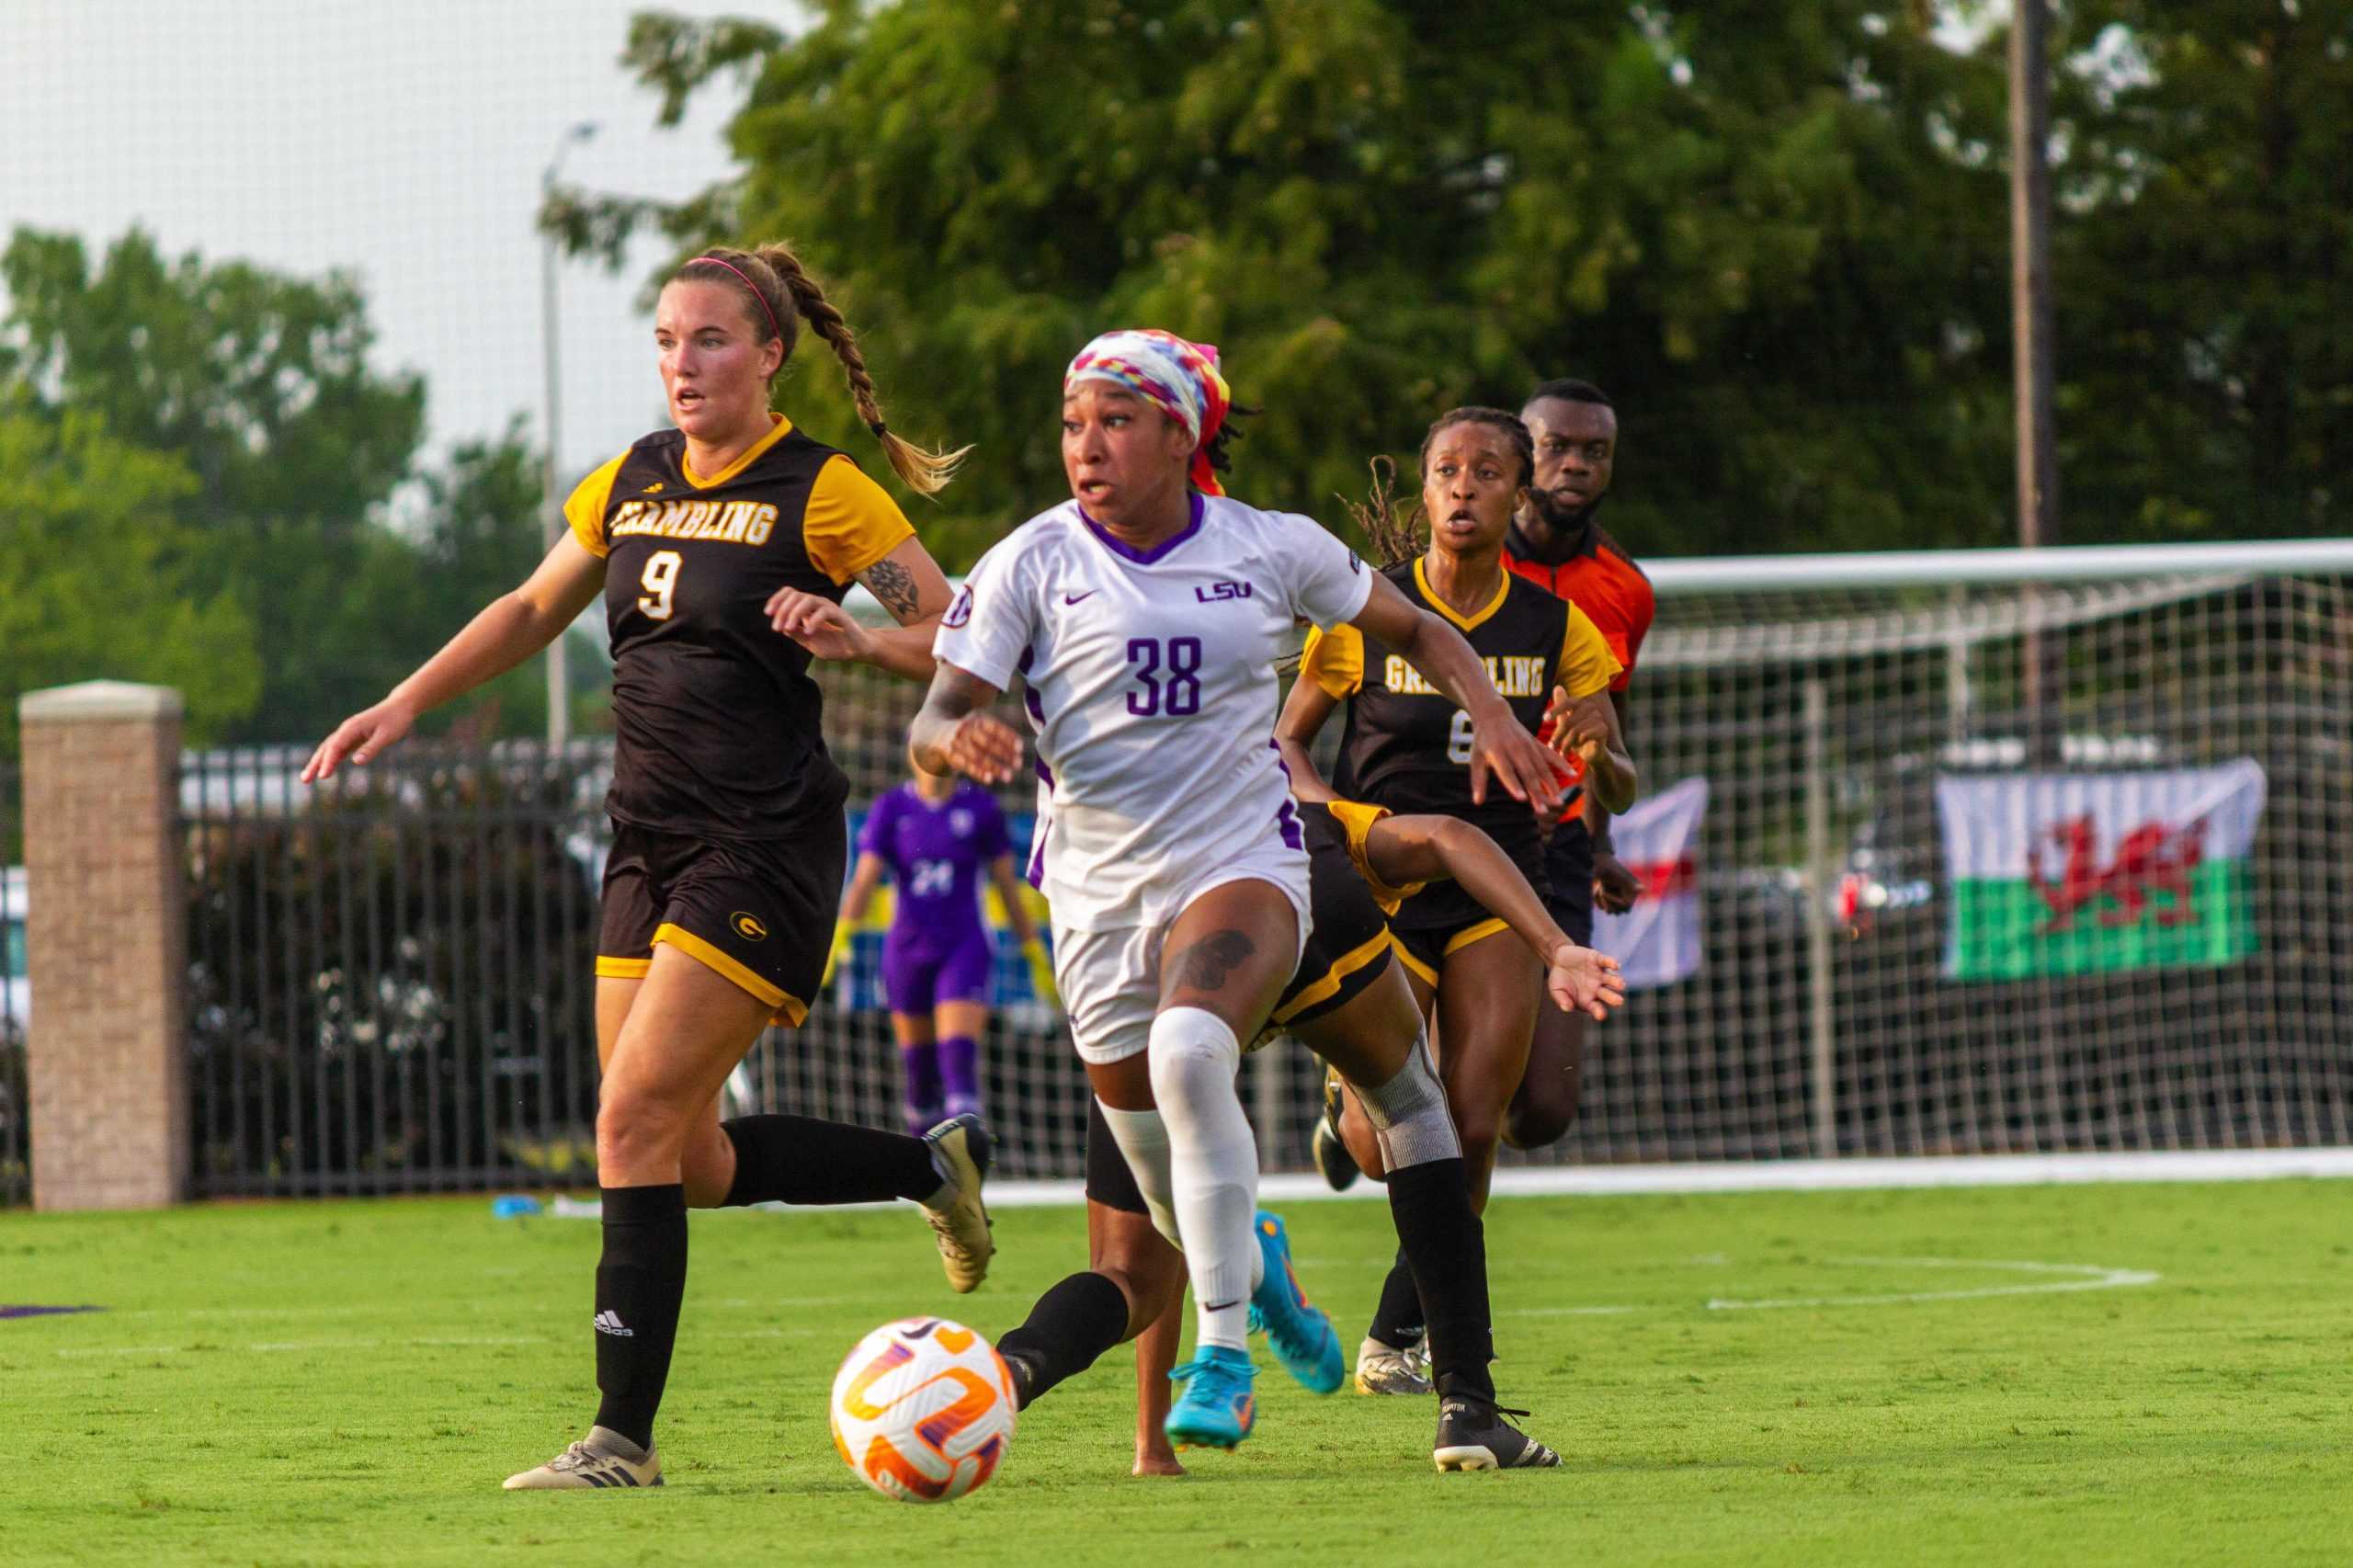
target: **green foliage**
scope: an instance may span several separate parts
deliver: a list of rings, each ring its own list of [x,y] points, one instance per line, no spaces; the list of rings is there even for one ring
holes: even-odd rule
[[[1199,0],[1150,7],[1102,0],[912,0],[886,7],[831,4],[805,34],[641,17],[627,56],[670,113],[716,74],[751,81],[731,134],[745,174],[673,210],[565,199],[550,222],[586,250],[652,217],[680,243],[786,235],[802,245],[866,339],[896,425],[981,449],[926,536],[953,565],[1063,491],[1052,413],[1062,365],[1096,329],[1156,324],[1222,345],[1239,399],[1263,407],[1239,453],[1238,493],[1339,519],[1335,494],[1360,491],[1370,453],[1411,453],[1433,415],[1464,400],[1515,403],[1536,379],[1574,371],[1605,382],[1621,399],[1626,456],[1614,517],[1646,550],[1668,552],[1981,540],[2006,525],[2001,176],[1941,151],[1939,125],[2000,97],[1999,62],[1955,55],[1928,38],[1928,17],[1847,2],[1634,14],[1602,26],[1574,8],[1360,0]],[[829,368],[802,365],[786,395],[821,432],[855,431]]]
[[[87,679],[108,678],[176,686],[188,701],[186,733],[198,744],[216,738],[253,713],[263,683],[254,620],[233,595],[208,585],[202,532],[174,518],[174,508],[196,485],[183,460],[124,442],[94,412],[70,412],[52,422],[18,408],[0,409],[0,492],[11,499],[0,511],[0,756],[14,756],[17,746],[17,699],[28,690]]]
[[[1459,401],[1514,403],[1534,379],[1570,372],[1601,381],[1620,400],[1623,450],[1611,524],[1645,553],[1994,545],[2014,537],[2005,37],[1978,5],[1890,6],[1856,0],[1605,9],[1418,0],[907,0],[885,6],[832,0],[797,37],[757,23],[641,16],[625,55],[672,121],[715,78],[745,84],[731,134],[743,176],[675,204],[563,195],[545,217],[574,247],[616,258],[624,235],[652,222],[683,248],[718,238],[796,240],[851,315],[904,428],[981,449],[925,533],[951,565],[1062,493],[1051,410],[1060,367],[1087,335],[1112,324],[1161,324],[1222,345],[1239,397],[1265,407],[1240,455],[1239,493],[1338,520],[1335,494],[1359,492],[1369,455],[1411,453],[1429,418]],[[2063,533],[2071,540],[2326,532],[2353,421],[2344,258],[2353,248],[2348,4],[2165,6],[2110,0],[2062,8],[2055,44]],[[785,396],[820,433],[856,433],[830,367],[801,365]]]
[[[369,368],[373,333],[356,281],[338,273],[317,281],[189,255],[171,262],[138,230],[115,242],[95,267],[80,239],[19,228],[0,257],[9,306],[0,342],[0,385],[26,418],[50,426],[59,442],[73,419],[97,421],[138,473],[159,462],[177,478],[168,486],[148,483],[119,508],[119,534],[153,533],[139,548],[172,563],[170,591],[210,615],[237,614],[240,634],[218,645],[149,638],[140,658],[177,658],[198,674],[218,658],[234,703],[211,691],[200,707],[219,738],[275,740],[316,734],[381,695],[490,597],[517,582],[537,554],[537,468],[518,432],[458,448],[441,470],[419,462],[426,394],[420,378]],[[538,724],[545,700],[527,677],[478,700],[524,724]],[[415,527],[395,527],[387,519],[413,481],[425,504]],[[24,574],[63,572],[63,562],[17,563]],[[69,661],[58,679],[101,673]],[[75,588],[63,582],[42,590],[52,599]]]
[[[2345,0],[2161,6],[2128,0],[2079,5],[2052,51],[2069,62],[2058,79],[2053,116],[2071,150],[2054,175],[2063,509],[2070,517],[2109,519],[2136,537],[2295,537],[2342,533],[2345,464],[2353,436],[2353,6]]]

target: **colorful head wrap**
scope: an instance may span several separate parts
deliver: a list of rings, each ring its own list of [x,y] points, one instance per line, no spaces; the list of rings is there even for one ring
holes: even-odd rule
[[[1219,369],[1219,352],[1215,346],[1196,344],[1160,329],[1120,329],[1098,335],[1073,359],[1065,374],[1064,391],[1084,381],[1108,381],[1127,388],[1183,426],[1198,443],[1188,472],[1191,485],[1206,495],[1224,494],[1209,457],[1209,445],[1222,427],[1231,405],[1231,392]]]

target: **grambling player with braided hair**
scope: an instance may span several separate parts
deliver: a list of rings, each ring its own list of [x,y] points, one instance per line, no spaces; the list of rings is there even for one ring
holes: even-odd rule
[[[600,1403],[587,1438],[506,1483],[508,1489],[624,1489],[662,1483],[652,1435],[678,1323],[686,1272],[688,1207],[912,1199],[925,1207],[953,1287],[969,1291],[984,1275],[992,1245],[980,1190],[988,1154],[976,1122],[951,1119],[922,1139],[794,1116],[718,1117],[719,1089],[767,1024],[798,1025],[818,989],[847,858],[844,776],[825,750],[812,655],[858,659],[909,676],[930,673],[929,642],[949,597],[945,579],[891,497],[849,459],[770,410],[771,386],[806,323],[842,362],[861,415],[903,480],[923,494],[940,488],[961,455],[926,452],[889,431],[854,335],[789,248],[711,249],[681,264],[661,291],[654,330],[673,427],[648,436],[587,476],[565,504],[570,528],[522,586],[494,602],[381,703],[347,721],[313,754],[305,780],[375,757],[426,711],[538,653],[602,592],[613,650],[616,745],[596,987],[601,1085],[597,1139],[604,1225],[592,1320]],[[866,585],[901,626],[869,632],[838,605],[852,580]]]
[[[1620,666],[1591,621],[1573,606],[1504,569],[1504,539],[1534,471],[1529,429],[1506,410],[1464,406],[1443,415],[1429,427],[1422,449],[1422,509],[1430,521],[1427,547],[1415,552],[1411,526],[1397,523],[1379,489],[1367,524],[1389,561],[1382,573],[1411,602],[1455,626],[1468,641],[1518,722],[1531,731],[1556,712],[1555,746],[1584,760],[1586,782],[1613,811],[1630,804],[1637,783],[1606,693]],[[1307,749],[1335,707],[1347,702],[1347,725],[1336,784],[1339,795],[1399,812],[1452,815],[1485,829],[1540,894],[1547,889],[1540,824],[1474,795],[1468,765],[1470,722],[1461,708],[1394,656],[1381,657],[1352,627],[1334,626],[1311,634],[1275,734],[1302,800],[1332,799]],[[1498,940],[1507,924],[1458,883],[1442,881],[1404,901],[1391,922],[1420,1003],[1432,1009],[1438,1060],[1475,1207],[1483,1209],[1505,1114],[1526,1066],[1540,993],[1535,957],[1519,944]],[[1357,1386],[1364,1392],[1428,1392],[1431,1385],[1417,1365],[1425,1319],[1412,1274],[1401,1255],[1358,1358]],[[1349,1117],[1358,1165],[1377,1171],[1382,1159],[1358,1106]],[[1340,1121],[1337,1080],[1327,1092],[1326,1122]]]

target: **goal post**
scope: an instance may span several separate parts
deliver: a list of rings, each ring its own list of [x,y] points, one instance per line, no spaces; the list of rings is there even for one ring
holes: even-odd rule
[[[1509,1156],[1532,1164],[2344,1144],[2353,1074],[2353,540],[2320,540],[1654,561],[1659,616],[1629,695],[1629,735],[1645,796],[1619,829],[1620,854],[1641,869],[1652,895],[1601,933],[1643,983],[1620,1017],[1589,1029],[1581,1117],[1560,1144]],[[995,1111],[1021,1175],[1074,1175],[1086,1089],[1058,1023],[1004,956],[1005,1016],[990,1068]],[[788,1108],[891,1124],[889,1028],[850,964],[809,1028],[765,1051],[755,1074]],[[827,672],[835,753],[853,778],[853,811],[902,777],[902,737],[920,693],[870,671]],[[1313,1063],[1286,1043],[1245,1094],[1276,1165],[1301,1165],[1315,1101]],[[2029,653],[2052,677],[2033,703]]]

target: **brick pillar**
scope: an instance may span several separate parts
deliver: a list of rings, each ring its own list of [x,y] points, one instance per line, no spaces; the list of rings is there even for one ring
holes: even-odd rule
[[[44,1210],[153,1207],[181,1198],[190,1166],[188,1065],[184,1040],[185,926],[184,867],[176,795],[183,703],[169,688],[99,681],[28,693],[19,699],[32,1020],[28,1050],[35,1205]]]

